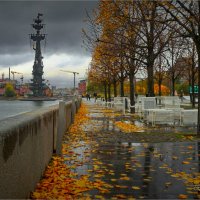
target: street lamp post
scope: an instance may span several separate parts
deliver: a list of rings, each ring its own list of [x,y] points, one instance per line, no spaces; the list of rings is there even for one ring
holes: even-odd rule
[[[75,80],[76,72],[73,72],[74,78],[74,91],[75,89]]]

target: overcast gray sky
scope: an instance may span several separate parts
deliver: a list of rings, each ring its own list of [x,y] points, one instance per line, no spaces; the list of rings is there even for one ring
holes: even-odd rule
[[[49,80],[52,85],[57,85],[57,87],[71,87],[73,84],[73,74],[63,73],[58,70],[61,68],[80,72],[80,76],[76,79],[83,77],[90,61],[90,56],[81,45],[82,45],[81,30],[85,26],[84,19],[86,19],[85,8],[90,12],[97,7],[98,3],[97,1],[79,1],[74,1],[0,1],[0,74],[5,73],[5,77],[8,77],[8,66],[11,70],[24,73],[25,81],[31,78],[32,69],[34,58],[34,52],[30,46],[29,38],[28,34],[35,33],[30,24],[33,23],[33,18],[36,18],[38,12],[44,14],[43,18],[46,25],[45,28],[45,33],[48,34],[46,48],[42,47],[42,53],[44,57],[44,78]],[[19,79],[19,78],[16,74],[16,78]]]

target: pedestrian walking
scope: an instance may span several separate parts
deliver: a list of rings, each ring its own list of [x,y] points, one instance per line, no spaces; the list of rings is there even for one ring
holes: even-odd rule
[[[86,93],[86,98],[88,102],[89,99],[89,95],[90,94]]]
[[[95,92],[93,95],[94,97],[95,103],[97,99],[97,93]]]
[[[181,90],[180,97],[182,103],[183,101],[183,90]]]

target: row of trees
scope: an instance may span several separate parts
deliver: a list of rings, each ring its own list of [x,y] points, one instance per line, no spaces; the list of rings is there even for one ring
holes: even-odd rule
[[[130,89],[130,95],[131,105],[135,104],[134,93],[134,80],[139,73],[147,77],[147,92],[148,96],[154,96],[154,81],[159,85],[160,96],[161,94],[161,86],[164,79],[168,77],[171,83],[171,94],[175,95],[175,81],[184,75],[193,89],[196,81],[200,86],[200,1],[192,0],[150,1],[143,0],[139,1],[127,0],[128,1],[112,0],[108,1],[104,0],[100,0],[98,8],[93,17],[88,16],[88,30],[83,30],[84,38],[84,44],[92,53],[92,58],[91,67],[89,73],[89,79],[95,83],[103,84],[105,89],[105,96],[107,93],[110,100],[110,89],[112,84],[114,89],[114,96],[117,96],[116,89],[118,83],[120,86],[120,95],[124,97],[123,85],[125,80],[129,79]],[[198,118],[200,121],[200,104],[198,104]],[[200,93],[198,93],[198,99],[200,103]],[[198,131],[200,134],[200,127],[198,124]],[[193,99],[193,107],[194,105],[194,97]]]

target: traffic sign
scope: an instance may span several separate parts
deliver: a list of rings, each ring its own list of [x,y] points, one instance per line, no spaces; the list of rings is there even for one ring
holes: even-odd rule
[[[198,85],[194,85],[194,93],[196,93],[197,95],[198,91]],[[189,86],[189,92],[191,95],[192,91],[192,86]]]

